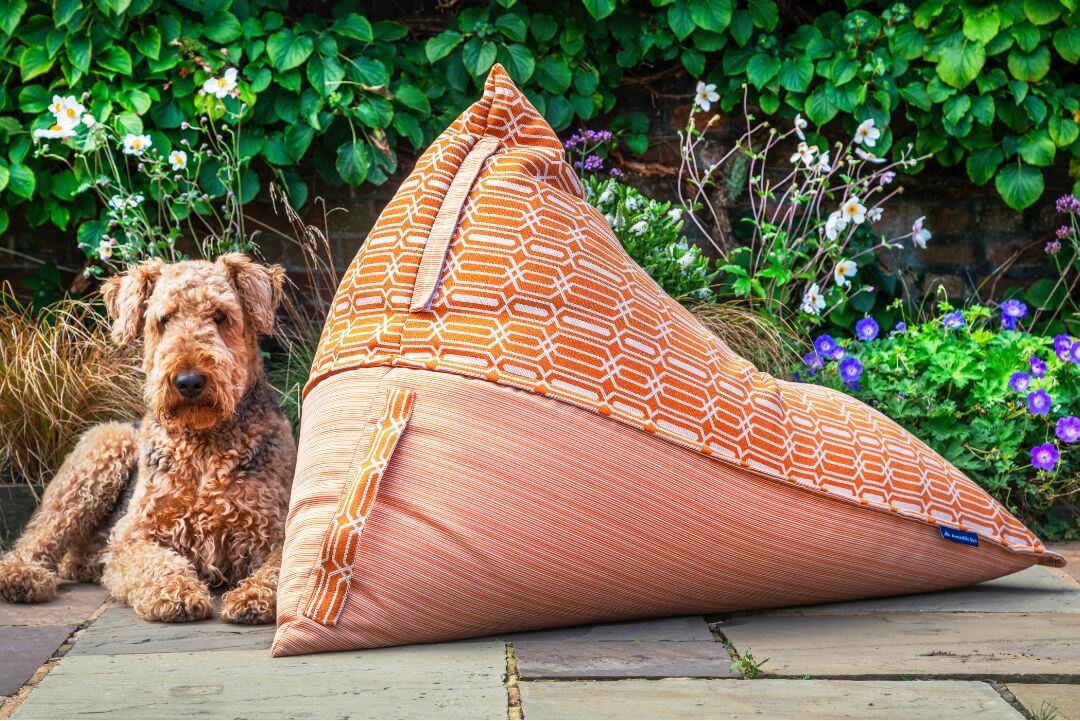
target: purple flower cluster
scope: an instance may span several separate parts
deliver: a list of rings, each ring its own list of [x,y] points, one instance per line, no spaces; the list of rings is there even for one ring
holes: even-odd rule
[[[1074,341],[1072,337],[1068,335],[1063,334],[1055,337],[1053,340],[1055,355],[1062,361],[1080,364],[1080,340]]]
[[[841,380],[848,389],[858,390],[864,370],[862,363],[856,358],[847,354],[846,348],[829,334],[823,334],[814,339],[814,349],[803,358],[809,372],[808,376],[812,376],[830,362],[838,362],[838,369]],[[880,332],[880,325],[872,318],[866,317],[856,323],[855,334],[857,340],[866,343],[876,340]],[[906,325],[900,323],[896,328],[901,331],[906,329]]]
[[[581,148],[586,152],[594,149],[598,146],[610,142],[613,138],[613,134],[607,129],[602,130],[580,129],[563,143],[564,149],[569,150]]]
[[[1065,214],[1080,214],[1080,202],[1072,194],[1066,194],[1058,199],[1056,202],[1056,209],[1058,213]]]
[[[1028,314],[1028,307],[1022,302],[1015,299],[1011,299],[1003,302],[1000,307],[1002,318],[1003,327],[1007,330],[1012,330],[1016,329],[1018,320],[1024,317]]]
[[[1008,387],[1016,393],[1026,394],[1027,410],[1031,415],[1042,416],[1048,415],[1052,410],[1053,400],[1048,392],[1043,388],[1032,389],[1033,382],[1046,378],[1048,369],[1047,362],[1038,356],[1030,356],[1028,360],[1028,371],[1015,371],[1009,376]],[[1039,470],[1050,472],[1056,468],[1060,460],[1060,451],[1052,441],[1031,447],[1031,459],[1033,467]],[[1057,419],[1055,427],[1055,436],[1060,443],[1070,444],[1080,442],[1080,418],[1072,415],[1067,415]],[[1067,362],[1080,363],[1080,341],[1074,341],[1069,335],[1058,335],[1053,342],[1055,355],[1061,360]],[[1002,303],[1003,319],[1007,318],[1006,304]]]
[[[1056,230],[1055,235],[1059,240],[1064,239],[1074,232],[1074,230],[1071,226],[1063,225]]]
[[[958,310],[947,314],[941,318],[941,323],[946,329],[955,330],[963,327],[967,324],[961,311]]]

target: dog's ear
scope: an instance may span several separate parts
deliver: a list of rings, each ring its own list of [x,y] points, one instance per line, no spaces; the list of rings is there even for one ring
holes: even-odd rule
[[[101,292],[109,315],[113,322],[111,332],[113,340],[118,346],[124,346],[132,342],[137,336],[142,325],[146,302],[160,276],[163,263],[160,259],[151,259],[130,268],[123,274],[111,277],[102,285]]]
[[[285,278],[284,269],[279,265],[264,265],[253,261],[246,255],[239,253],[230,253],[219,257],[216,262],[223,266],[230,275],[238,292],[245,315],[258,335],[270,335],[273,330],[276,311],[282,300]]]

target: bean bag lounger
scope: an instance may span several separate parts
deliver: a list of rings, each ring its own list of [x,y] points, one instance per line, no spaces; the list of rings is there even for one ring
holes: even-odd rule
[[[493,67],[482,97],[435,140],[385,210],[340,283],[306,387],[297,463],[279,590],[275,656],[446,640],[537,628],[644,617],[753,609],[927,591],[985,581],[1036,564],[1063,565],[1022,523],[935,452],[877,411],[843,394],[818,386],[784,382],[758,371],[705,329],[626,255],[601,214],[588,205],[556,135],[499,66]]]

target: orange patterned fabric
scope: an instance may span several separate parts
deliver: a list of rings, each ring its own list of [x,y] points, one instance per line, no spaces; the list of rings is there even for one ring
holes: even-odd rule
[[[735,354],[659,288],[624,252],[601,214],[584,202],[581,185],[564,158],[558,138],[498,65],[488,79],[483,97],[433,143],[382,215],[343,280],[326,324],[306,394],[335,372],[381,366],[425,369],[476,377],[573,404],[711,457],[719,465],[753,470],[769,479],[916,521],[976,533],[980,540],[1055,566],[1064,563],[1009,512],[935,452],[883,415],[847,396],[822,387],[777,381]],[[494,154],[487,158],[462,206],[432,298],[423,310],[410,310],[427,241],[462,164],[477,143],[499,142]]]
[[[364,449],[331,523],[327,529],[317,570],[310,585],[304,615],[324,625],[335,625],[344,605],[352,578],[357,548],[377,494],[381,479],[412,412],[414,393],[393,387],[385,392],[383,402],[372,405],[375,412],[368,421],[357,450]]]

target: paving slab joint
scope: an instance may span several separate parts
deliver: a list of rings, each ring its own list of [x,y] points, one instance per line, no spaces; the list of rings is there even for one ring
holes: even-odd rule
[[[70,635],[51,657],[43,664],[19,690],[14,696],[7,697],[0,706],[0,720],[9,719],[41,681],[56,667],[64,656],[73,648],[78,637],[83,631],[101,616],[112,603],[112,598],[108,597],[85,621],[78,624]]]
[[[506,642],[506,675],[505,680],[507,692],[507,718],[512,721],[516,721],[524,719],[519,683],[520,679],[518,672],[517,661],[513,642]]]

